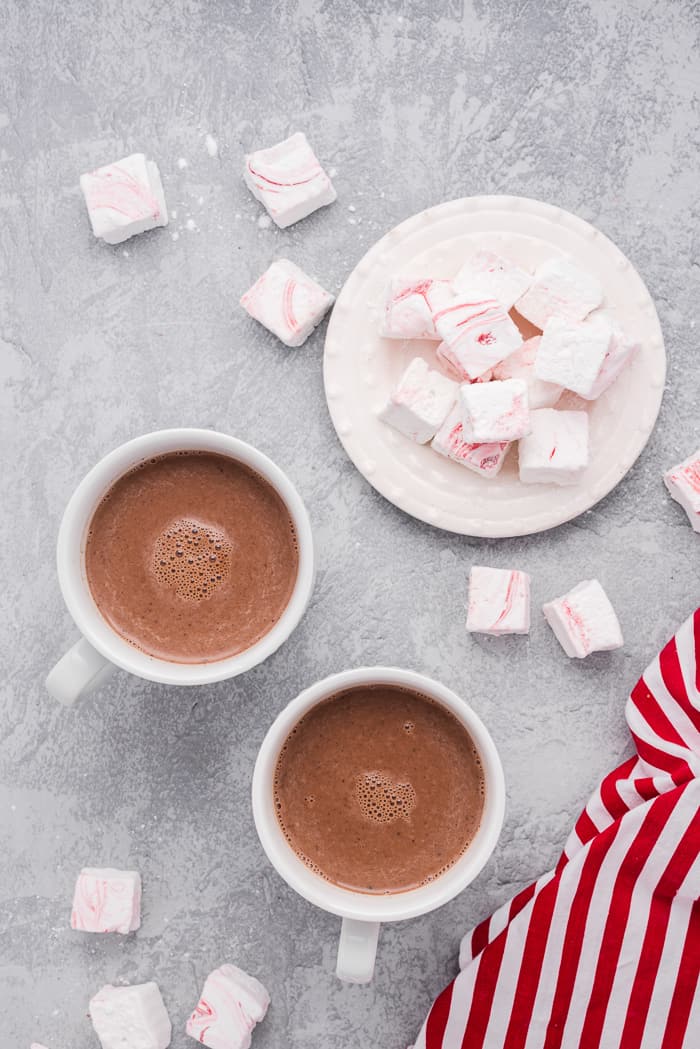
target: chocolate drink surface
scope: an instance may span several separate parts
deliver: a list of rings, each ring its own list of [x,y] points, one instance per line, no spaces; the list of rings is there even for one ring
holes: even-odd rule
[[[233,458],[206,452],[176,452],[146,461],[117,480],[96,508],[89,526],[85,551],[87,583],[101,615],[118,634],[151,656],[179,663],[206,663],[221,660],[246,650],[267,634],[282,615],[292,595],[297,576],[299,556],[293,521],[280,496],[264,478]]]
[[[290,846],[310,868],[337,886],[365,893],[396,893],[416,888],[433,880],[457,861],[477,833],[483,809],[485,792],[483,768],[472,739],[462,724],[441,705],[414,691],[390,685],[363,685],[344,691],[319,703],[296,724],[280,752],[275,773],[275,802],[278,821]]]

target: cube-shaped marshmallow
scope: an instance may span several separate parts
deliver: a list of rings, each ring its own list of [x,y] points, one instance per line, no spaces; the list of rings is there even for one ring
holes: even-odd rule
[[[519,442],[519,476],[522,483],[553,483],[561,486],[577,483],[589,463],[589,438],[588,415],[582,411],[558,411],[554,409],[539,409],[530,413],[531,433]]]
[[[157,984],[150,982],[142,985],[120,986],[105,985],[89,1002],[89,1016],[103,1049],[167,1049],[170,1043],[172,1032],[171,1024]]]
[[[333,296],[289,260],[282,258],[274,261],[249,290],[241,297],[240,304],[252,317],[264,326],[288,346],[297,347],[302,345],[334,302]]]
[[[471,443],[464,440],[460,409],[456,405],[438,431],[431,444],[432,448],[443,456],[457,462],[483,477],[492,478],[498,475],[511,445],[507,442],[487,443]]]
[[[623,645],[623,637],[617,616],[601,584],[595,579],[581,582],[565,595],[545,604],[543,608],[544,615],[567,655],[573,658],[583,658],[593,652],[617,649]]]
[[[557,317],[574,321],[582,320],[603,302],[603,288],[598,278],[581,269],[565,256],[550,258],[538,266],[531,286],[515,304],[515,310],[541,330],[550,318]]]
[[[380,413],[380,419],[418,443],[423,444],[432,439],[455,403],[458,385],[430,368],[422,358],[415,358],[409,364],[392,393],[388,402]]]
[[[511,309],[517,300],[521,298],[532,284],[533,276],[521,268],[514,262],[490,251],[483,250],[477,252],[466,261],[452,281],[457,294],[481,292],[487,297],[495,299],[507,310]]]
[[[535,376],[534,364],[541,337],[535,336],[525,342],[507,358],[496,366],[493,371],[493,378],[498,380],[513,379],[521,379],[526,383],[528,392],[528,406],[531,411],[539,408],[552,407],[556,404],[563,392],[562,386],[542,381]]]
[[[433,323],[433,312],[450,292],[450,285],[448,281],[425,278],[396,277],[390,281],[386,294],[381,333],[383,337],[395,339],[439,339]]]
[[[467,631],[498,635],[505,634],[527,634],[530,628],[530,577],[527,573],[515,570],[504,570],[474,565],[470,570]]]
[[[223,965],[208,976],[198,1003],[186,1024],[186,1033],[210,1049],[249,1049],[253,1027],[264,1019],[270,1002],[270,997],[265,987],[256,979],[234,965]]]
[[[84,195],[93,234],[110,244],[118,244],[139,233],[168,224],[168,216],[161,179],[156,163],[147,159],[143,153],[135,153],[117,162],[97,169],[80,177],[80,185]]]
[[[517,440],[530,432],[527,384],[518,378],[484,383],[462,384],[458,393],[458,404],[460,408],[464,439],[474,443],[488,443]]]
[[[105,933],[114,932],[126,934],[140,928],[141,880],[139,872],[111,869],[83,868],[78,877],[75,888],[71,916],[71,927],[76,930],[95,933]]]
[[[609,388],[632,359],[639,348],[639,342],[628,336],[613,323],[612,328],[612,335],[608,347],[607,353],[592,387],[587,394],[581,394],[585,399],[590,400],[596,399]]]
[[[477,296],[453,294],[448,301],[434,312],[433,319],[438,336],[443,340],[457,368],[471,380],[477,379],[499,362],[511,354],[523,342],[518,329],[509,316],[507,311],[494,298],[481,298]]]
[[[276,224],[283,229],[304,218],[319,208],[335,201],[337,194],[329,177],[321,165],[303,133],[294,133],[290,137],[274,146],[245,155],[243,177],[252,194],[262,203]]]
[[[685,510],[694,531],[700,532],[700,449],[678,465],[673,467],[664,474],[664,482],[670,494]]]
[[[583,322],[565,320],[557,317],[547,321],[537,350],[534,367],[536,377],[544,381],[560,385],[587,398],[591,397],[611,344],[613,334],[612,323],[605,316],[594,316]]]
[[[494,372],[490,369],[483,373],[476,379],[471,379],[461,366],[459,361],[454,355],[444,341],[441,341],[435,349],[437,359],[450,374],[455,376],[461,382],[474,382],[478,383],[489,382],[494,376]]]

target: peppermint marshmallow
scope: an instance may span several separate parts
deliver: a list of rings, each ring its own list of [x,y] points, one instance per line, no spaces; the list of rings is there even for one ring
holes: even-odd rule
[[[496,299],[506,310],[510,310],[518,299],[524,295],[532,283],[533,277],[512,261],[489,251],[478,251],[465,262],[453,280],[454,289],[459,294],[465,293],[471,294],[477,291],[484,292],[485,296]]]
[[[472,380],[466,373],[461,366],[459,360],[454,356],[445,342],[443,340],[436,348],[436,355],[438,360],[449,373],[457,377],[460,382],[475,382],[479,383],[488,382],[493,378],[494,372],[490,369],[482,374],[476,379]]]
[[[285,140],[267,149],[262,149],[246,155],[243,176],[250,191],[264,206],[276,224],[282,228],[290,226],[323,206],[333,203],[338,197],[329,177],[325,172],[303,133],[295,133]]]
[[[387,338],[398,339],[438,339],[432,318],[433,311],[443,299],[445,292],[449,293],[449,281],[399,277],[391,280],[386,295],[381,335]]]
[[[596,399],[611,386],[636,353],[639,347],[638,343],[628,336],[613,324],[611,338],[606,355],[597,377],[588,394],[582,394],[586,400]]]
[[[504,308],[494,298],[483,298],[466,294],[454,294],[435,310],[433,318],[437,334],[444,342],[457,368],[471,380],[477,379],[499,362],[511,354],[523,342],[519,331]]]
[[[601,584],[595,579],[582,582],[565,595],[542,606],[544,615],[567,655],[573,658],[583,658],[593,652],[617,649],[623,645],[623,637],[617,616]]]
[[[458,402],[461,412],[464,440],[476,443],[485,443],[517,440],[530,432],[527,386],[522,380],[511,379],[480,384],[464,384],[459,388]]]
[[[609,350],[613,334],[612,323],[601,314],[582,322],[570,321],[555,317],[546,322],[535,359],[534,370],[536,377],[544,381],[560,385],[590,400]]]
[[[522,483],[553,483],[561,486],[574,484],[578,482],[589,461],[588,432],[588,414],[581,411],[559,411],[552,409],[539,409],[530,413],[531,433],[519,442],[519,476]]]
[[[142,985],[120,986],[105,985],[89,1002],[89,1016],[103,1049],[167,1049],[170,1043],[172,1031],[171,1024],[158,987],[153,981]]]
[[[526,383],[528,394],[528,405],[530,410],[547,407],[554,407],[563,392],[563,387],[552,383],[542,381],[535,376],[534,364],[541,337],[535,336],[526,341],[505,360],[496,365],[493,371],[493,378],[498,380],[513,379],[521,379]]]
[[[530,628],[530,578],[528,574],[520,571],[495,569],[489,567],[473,566],[470,571],[467,631],[497,635],[513,633],[526,635]]]
[[[410,363],[400,379],[387,404],[380,413],[380,419],[421,445],[432,439],[454,405],[458,388],[457,384],[431,369],[422,358],[415,358]]]
[[[118,244],[137,234],[168,224],[168,216],[161,179],[156,162],[148,160],[143,153],[135,153],[117,162],[97,169],[80,177],[80,185],[85,198],[93,234],[110,244]]]
[[[302,345],[334,302],[334,297],[289,260],[282,258],[274,261],[249,290],[241,297],[240,304],[251,316],[279,338],[288,347],[297,347]]]
[[[670,494],[685,510],[694,531],[700,532],[700,449],[678,465],[673,467],[664,474],[664,482]]]
[[[83,868],[76,881],[71,917],[71,928],[81,931],[97,933],[115,932],[125,934],[140,928],[141,879],[138,871],[124,871],[113,869]]]
[[[537,269],[531,286],[515,304],[516,311],[542,330],[549,319],[556,316],[573,321],[581,321],[603,302],[603,290],[600,281],[592,275],[580,269],[566,257],[555,257],[544,262]]]
[[[464,440],[460,409],[456,405],[438,431],[431,444],[432,448],[441,455],[458,463],[486,478],[498,476],[510,446],[509,442],[483,443],[471,443]]]
[[[264,1020],[270,1001],[269,993],[259,981],[234,965],[222,965],[207,977],[200,999],[186,1025],[186,1033],[210,1049],[249,1049],[251,1042],[251,1034],[256,1024]]]

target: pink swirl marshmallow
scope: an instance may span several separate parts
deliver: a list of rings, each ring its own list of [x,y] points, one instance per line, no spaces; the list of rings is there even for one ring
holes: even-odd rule
[[[289,347],[297,347],[303,344],[333,304],[335,298],[299,268],[287,259],[282,258],[274,261],[249,290],[241,297],[240,304],[248,313]]]
[[[442,456],[462,465],[483,477],[489,479],[498,475],[502,467],[511,445],[507,442],[487,443],[471,443],[464,440],[460,409],[455,406],[438,431],[431,444],[432,449]]]
[[[686,513],[694,531],[700,532],[700,449],[682,462],[665,472],[664,477],[664,482],[671,496],[682,506]]]
[[[454,366],[470,380],[475,380],[512,353],[522,342],[522,337],[505,309],[494,298],[484,298],[466,295],[453,294],[433,312],[433,320],[437,334],[444,342]]]
[[[330,179],[322,167],[303,133],[295,133],[285,140],[271,147],[245,155],[243,178],[254,197],[262,203],[278,227],[284,228],[304,218],[319,208],[330,204],[338,198]]]
[[[488,443],[517,440],[530,432],[530,419],[527,384],[519,378],[481,383],[463,384],[459,389],[458,399],[465,440],[476,443]]]
[[[601,313],[582,321],[573,321],[554,316],[546,322],[535,357],[534,374],[540,380],[562,386],[587,399],[592,399],[594,390],[612,343],[613,329],[611,321]]]
[[[613,607],[599,581],[594,579],[581,582],[565,595],[545,604],[543,610],[546,619],[569,658],[584,658],[592,652],[613,650],[623,646],[624,642],[619,622]]]
[[[172,1033],[171,1023],[159,989],[155,982],[139,985],[117,986],[105,985],[89,1002],[89,1015],[95,1031],[103,1049],[166,1049],[170,1044]]]
[[[468,631],[495,635],[528,633],[530,628],[530,577],[527,573],[515,570],[504,570],[480,566],[472,566],[470,573],[468,610],[466,627]]]
[[[259,981],[236,966],[227,964],[213,971],[207,978],[199,1002],[186,1023],[186,1033],[209,1049],[250,1049],[252,1030],[265,1016],[270,1003],[270,997],[265,987]]]
[[[496,300],[508,311],[514,306],[515,302],[523,296],[533,282],[533,276],[521,268],[514,261],[502,257],[491,251],[482,250],[474,253],[464,264],[453,279],[453,287],[457,293],[473,294],[478,292]]]
[[[556,316],[571,321],[581,321],[603,302],[603,288],[598,278],[582,270],[565,256],[550,258],[537,267],[531,286],[515,303],[516,311],[538,328],[543,329],[548,320]]]
[[[140,928],[141,879],[138,871],[124,871],[113,869],[83,868],[76,882],[71,915],[71,929],[95,933],[107,933],[114,932],[126,934]]]
[[[97,169],[80,177],[80,185],[84,195],[93,234],[110,244],[118,244],[135,235],[168,224],[168,216],[161,179],[156,163],[147,159],[143,153],[135,153],[117,162]]]
[[[519,441],[519,476],[522,483],[529,484],[538,483],[564,486],[578,483],[589,462],[589,425],[587,412],[549,409],[539,409],[530,413],[531,432]]]
[[[391,280],[387,288],[384,306],[381,334],[384,338],[399,339],[439,339],[433,321],[433,312],[449,291],[450,285],[448,281],[423,278],[396,277]]]
[[[381,420],[417,443],[424,444],[432,439],[454,405],[458,389],[458,385],[430,368],[422,358],[414,358],[405,370],[379,414]]]

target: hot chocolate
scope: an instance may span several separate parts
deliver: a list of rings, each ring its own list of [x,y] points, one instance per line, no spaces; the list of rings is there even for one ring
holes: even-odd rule
[[[115,482],[96,509],[89,526],[85,554],[87,581],[99,612],[118,634],[152,656],[179,663],[205,663],[228,658],[250,647],[268,633],[282,615],[293,593],[299,561],[295,530],[287,508],[274,488],[257,473],[234,459],[210,452],[174,452],[142,463]]]

